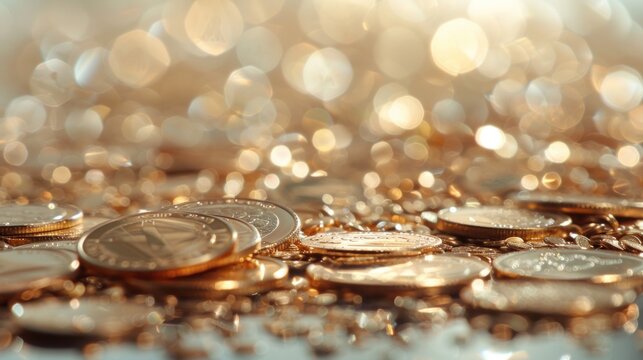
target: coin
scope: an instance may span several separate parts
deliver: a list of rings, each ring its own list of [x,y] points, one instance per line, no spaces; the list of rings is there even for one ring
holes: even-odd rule
[[[77,241],[82,234],[84,228],[80,225],[76,225],[68,228],[43,232],[24,234],[16,235],[2,236],[3,241],[12,246],[20,246],[28,244],[40,242],[61,241],[65,241],[72,240]]]
[[[100,225],[84,235],[79,241],[78,252],[82,264],[95,271],[106,274],[125,276],[158,277],[172,277],[193,274],[216,266],[220,258],[234,251],[237,235],[228,223],[214,217],[189,213],[177,213],[161,212],[159,213],[145,213],[128,216]]]
[[[13,249],[0,252],[0,297],[15,294],[25,290],[41,288],[48,286],[62,279],[67,279],[72,277],[79,268],[79,264],[75,255],[69,251],[38,249]]]
[[[520,192],[511,197],[521,206],[531,209],[577,214],[595,215],[602,214],[611,214],[615,216],[640,218],[643,217],[643,199],[635,200],[615,197],[595,195],[581,194],[537,193],[539,192]]]
[[[147,326],[160,325],[163,321],[163,316],[160,310],[146,305],[130,302],[116,302],[110,299],[92,298],[82,298],[69,300],[49,299],[26,303],[16,303],[10,308],[15,324],[23,331],[51,336],[106,338],[118,338],[126,336]]]
[[[267,250],[281,247],[284,244],[298,237],[301,224],[297,215],[290,209],[271,202],[248,199],[219,199],[214,200],[190,202],[174,205],[163,210],[168,211],[185,211],[214,216],[225,216],[239,219],[247,222],[257,228],[262,238],[262,242],[261,249]]]
[[[596,250],[544,248],[529,251],[509,253],[497,257],[493,263],[494,270],[505,276],[547,280],[565,280],[588,281],[598,283],[606,283],[623,282],[624,280],[643,281],[643,258],[613,251]]]
[[[215,217],[227,223],[237,234],[237,243],[234,251],[227,256],[219,258],[216,262],[216,267],[228,265],[237,262],[241,261],[244,257],[249,256],[256,252],[261,247],[261,237],[258,231],[255,227],[244,221],[238,219],[222,216],[217,216]]]
[[[370,266],[358,268],[333,268],[315,264],[308,266],[306,273],[313,286],[321,289],[334,288],[342,288],[354,291],[383,294],[393,294],[397,295],[408,292],[430,294],[453,292],[474,280],[488,276],[491,270],[490,265],[478,259],[444,255],[428,255],[397,264],[381,266]]]
[[[479,207],[452,207],[440,210],[438,216],[437,229],[450,234],[475,238],[488,238],[503,239],[509,237],[520,237],[526,240],[537,240],[549,235],[555,235],[560,232],[560,228],[571,224],[571,220],[568,216],[527,210],[490,206],[483,206]]]
[[[147,292],[169,294],[188,297],[224,297],[230,294],[241,295],[249,295],[278,287],[288,277],[288,266],[282,261],[268,257],[258,256],[247,261],[205,272],[196,275],[167,280],[158,280],[126,279],[127,283],[133,287]]]
[[[11,205],[0,206],[0,235],[14,235],[29,234],[64,229],[80,224],[83,216],[82,210],[70,205],[59,205],[51,203],[47,204]]]
[[[428,249],[433,248],[441,244],[441,239],[435,236],[411,233],[397,232],[327,232],[301,238],[299,243],[310,251],[325,254],[338,255],[373,254],[388,255],[411,254],[418,254]]]
[[[619,289],[614,287],[580,283],[558,282],[548,282],[519,280],[501,281],[474,281],[471,286],[463,289],[460,294],[460,298],[467,304],[477,308],[496,311],[567,316],[583,316],[603,312],[610,312],[616,309],[622,308],[634,302],[636,295],[635,291]]]
[[[78,240],[63,240],[61,241],[50,241],[36,242],[28,244],[22,245],[15,248],[19,249],[60,249],[72,251],[75,253],[77,252],[78,244]]]

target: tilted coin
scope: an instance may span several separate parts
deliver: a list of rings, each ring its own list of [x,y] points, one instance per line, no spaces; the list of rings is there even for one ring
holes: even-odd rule
[[[430,294],[452,292],[476,279],[483,278],[489,275],[491,270],[490,265],[478,259],[444,255],[429,255],[397,264],[381,266],[372,266],[357,268],[334,268],[314,264],[307,267],[306,273],[313,286],[319,288],[343,288],[355,291],[383,294],[397,294],[406,292]]]
[[[40,288],[48,286],[60,280],[67,279],[73,276],[80,266],[76,257],[72,252],[59,250],[37,249],[12,249],[0,252],[0,297],[14,294],[26,290]]]
[[[536,240],[545,236],[558,234],[563,226],[571,225],[571,220],[568,216],[527,210],[492,206],[483,206],[479,207],[453,207],[440,210],[438,214],[437,230],[454,235],[476,238],[488,238],[503,239],[509,237],[520,237],[526,240]]]
[[[237,241],[235,249],[228,255],[220,258],[215,262],[217,267],[232,264],[241,261],[243,258],[251,255],[261,248],[261,237],[258,231],[255,227],[244,221],[238,219],[222,216],[217,216],[215,217],[227,223],[237,234]]]
[[[636,293],[631,290],[625,290],[603,285],[562,282],[552,282],[517,280],[476,281],[461,291],[460,298],[466,303],[474,307],[494,311],[566,316],[586,316],[594,313],[609,312],[630,305],[636,298]]]
[[[78,246],[79,257],[83,265],[97,272],[119,276],[162,277],[172,277],[192,274],[206,270],[218,265],[219,259],[231,253],[236,247],[237,233],[229,224],[218,218],[190,213],[178,213],[161,212],[157,213],[145,213],[128,216],[100,225],[84,235],[80,240]]]
[[[378,254],[383,255],[418,254],[440,245],[442,241],[440,238],[430,235],[399,232],[328,232],[318,234],[300,239],[300,244],[310,251],[324,254],[353,256],[356,254]]]
[[[301,225],[299,218],[291,209],[285,207],[271,202],[248,199],[220,199],[213,200],[190,202],[174,205],[163,210],[166,211],[183,211],[215,216],[225,216],[239,219],[247,222],[257,228],[262,238],[262,243],[261,248],[267,250],[281,247],[283,245],[298,237]]]
[[[51,203],[47,204],[11,205],[0,206],[0,235],[14,235],[29,234],[64,229],[80,224],[83,216],[82,210],[70,205],[59,205]]]
[[[505,254],[496,258],[493,262],[493,266],[497,273],[505,276],[547,280],[565,280],[588,281],[599,283],[608,283],[623,282],[627,280],[632,282],[643,281],[643,258],[638,257],[623,253],[613,251],[595,250],[545,248],[535,250]]]
[[[639,218],[643,217],[643,199],[635,200],[615,197],[585,194],[570,194],[550,193],[528,192],[521,192],[516,194],[512,197],[518,204],[529,209],[533,209],[574,214],[596,215],[601,214],[611,214],[615,216],[630,217],[634,217]]]
[[[282,261],[268,257],[258,256],[249,260],[195,275],[173,279],[163,280],[126,279],[127,283],[134,288],[153,293],[161,293],[189,297],[224,297],[229,294],[247,295],[272,289],[279,286],[288,278],[288,266]]]
[[[160,325],[163,321],[163,315],[160,310],[146,305],[130,302],[116,302],[110,299],[92,298],[82,298],[69,300],[49,299],[26,303],[16,303],[10,308],[15,324],[23,331],[51,336],[105,338],[118,338],[126,336],[147,326]]]

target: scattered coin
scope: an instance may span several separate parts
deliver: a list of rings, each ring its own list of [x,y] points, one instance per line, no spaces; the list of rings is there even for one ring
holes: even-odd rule
[[[80,337],[100,339],[122,338],[147,326],[160,325],[163,321],[163,314],[159,309],[141,304],[129,302],[118,302],[110,299],[90,298],[67,300],[49,299],[26,303],[16,303],[10,308],[14,321],[19,329],[26,332],[48,336],[67,337]]]
[[[598,283],[611,283],[628,281],[637,282],[643,281],[643,258],[638,257],[619,252],[599,250],[576,250],[568,249],[548,248],[546,249],[536,249],[531,251],[510,253],[499,256],[493,261],[493,266],[497,273],[505,276],[545,280],[567,280],[588,281]]]
[[[587,214],[591,215],[604,214],[611,214],[615,216],[630,217],[643,217],[643,199],[636,200],[606,196],[582,194],[563,194],[549,193],[527,192],[521,192],[514,195],[513,198],[519,204],[527,208],[539,210],[560,212],[572,214]]]
[[[537,240],[549,235],[555,235],[561,231],[561,227],[572,224],[569,216],[537,212],[528,210],[489,206],[480,207],[453,207],[444,209],[438,212],[437,229],[450,234],[474,238],[488,238],[503,239],[509,237],[520,237],[526,240]]]
[[[584,316],[596,313],[607,312],[622,308],[634,302],[637,294],[631,290],[624,290],[613,287],[590,284],[562,282],[543,282],[519,280],[498,280],[494,281],[474,281],[470,286],[463,289],[460,294],[461,299],[466,303],[474,307],[489,310],[514,313],[528,313],[550,315],[573,316]]]
[[[431,235],[425,235],[412,233],[394,232],[328,232],[301,238],[299,243],[305,248],[312,252],[330,255],[349,256],[354,256],[358,254],[371,255],[377,254],[384,255],[400,256],[406,254],[414,254],[416,255],[441,245],[441,239]]]
[[[214,200],[190,202],[174,205],[165,209],[167,211],[180,211],[191,212],[213,216],[225,216],[234,218],[245,221],[257,228],[262,238],[262,242],[261,249],[267,250],[278,248],[298,237],[301,225],[299,218],[291,209],[285,207],[271,202],[247,199],[220,199]]]
[[[358,268],[332,268],[315,264],[308,266],[306,273],[312,286],[320,288],[341,288],[368,293],[395,295],[406,293],[417,293],[432,294],[453,292],[474,280],[488,276],[491,270],[490,265],[474,258],[440,255],[428,255],[423,257],[410,260],[406,262],[392,265],[376,266],[370,266]]]
[[[155,280],[151,281],[138,279],[127,279],[128,284],[137,289],[153,293],[160,293],[191,297],[224,297],[230,294],[247,295],[270,290],[279,287],[284,286],[289,272],[286,264],[279,260],[267,257],[258,256],[250,260],[225,267],[190,276],[167,280]]]
[[[158,277],[173,277],[197,273],[217,266],[221,258],[231,253],[236,247],[237,233],[229,224],[219,218],[191,213],[178,213],[160,212],[158,213],[145,213],[128,216],[106,223],[95,228],[80,239],[78,246],[79,257],[83,265],[99,273],[121,276]]]
[[[33,249],[12,249],[0,252],[0,298],[18,293],[26,290],[42,288],[53,284],[58,281],[70,278],[74,276],[79,267],[79,264],[75,254],[69,251],[57,250]]]

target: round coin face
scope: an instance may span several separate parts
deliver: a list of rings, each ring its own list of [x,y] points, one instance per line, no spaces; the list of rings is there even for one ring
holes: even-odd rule
[[[146,291],[168,293],[190,297],[197,296],[225,296],[229,294],[246,295],[270,289],[288,277],[288,266],[283,262],[277,259],[267,257],[257,256],[250,260],[225,267],[212,270],[191,276],[167,280],[160,280],[148,281],[137,279],[127,279],[128,283],[134,287]]]
[[[300,221],[296,214],[291,210],[285,207],[269,202],[247,199],[219,199],[216,200],[189,202],[171,206],[164,210],[171,211],[184,211],[213,216],[223,216],[235,218],[246,222],[254,226],[258,230],[261,235],[262,249],[270,249],[277,248],[293,239],[298,235],[300,228]]]
[[[430,290],[434,292],[451,291],[454,286],[463,286],[474,280],[488,276],[491,270],[490,265],[478,259],[444,255],[429,255],[393,265],[363,267],[359,268],[332,268],[319,265],[309,265],[306,272],[313,285],[325,287],[345,287],[355,290],[360,288],[377,291],[391,291],[396,289],[409,290]]]
[[[547,280],[581,280],[602,283],[613,283],[627,278],[643,280],[643,258],[613,251],[595,250],[543,248],[535,250],[517,252],[505,254],[496,258],[493,263],[494,269],[500,274],[511,277],[518,277]]]
[[[164,321],[160,310],[144,305],[130,302],[114,302],[106,299],[92,298],[82,298],[69,301],[52,299],[13,305],[11,309],[14,320],[18,327],[23,330],[42,334],[62,336],[79,336],[103,338],[121,337],[131,333],[135,330],[150,325],[159,325]]]
[[[330,232],[326,233],[321,233],[300,239],[300,244],[312,251],[329,253],[346,254],[364,253],[373,254],[390,254],[420,252],[437,246],[441,244],[441,239],[437,237],[429,235],[411,233],[395,232]]]
[[[527,192],[522,192],[512,196],[517,203],[525,207],[532,209],[561,212],[573,214],[587,214],[591,215],[602,214],[611,214],[616,216],[631,217],[643,217],[643,199],[636,200],[605,196],[578,194],[562,194]]]
[[[78,269],[79,264],[77,259],[73,252],[43,249],[14,249],[0,252],[0,296],[14,294],[25,290],[47,286],[58,280],[72,277]]]
[[[78,245],[79,258],[83,264],[96,271],[114,275],[152,277],[170,277],[187,275],[206,270],[213,267],[219,259],[233,251],[237,235],[228,223],[214,217],[188,213],[142,213],[118,219],[96,227],[81,238]]]
[[[460,298],[466,303],[475,307],[495,311],[570,316],[585,316],[593,313],[608,312],[631,304],[636,298],[636,293],[631,290],[624,290],[602,285],[561,282],[553,282],[505,280],[506,281],[476,281],[461,291]]]
[[[51,231],[70,227],[79,224],[82,220],[82,211],[74,206],[50,204],[8,205],[0,206],[0,234],[7,235],[12,235]]]
[[[539,212],[523,209],[518,209],[490,206],[480,207],[453,207],[440,210],[438,214],[437,228],[441,231],[455,235],[477,238],[504,238],[512,236],[518,236],[528,240],[554,234],[559,231],[560,227],[570,225],[572,220],[569,216]]]

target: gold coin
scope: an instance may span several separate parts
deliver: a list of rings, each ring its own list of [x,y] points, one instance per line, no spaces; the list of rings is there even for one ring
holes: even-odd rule
[[[434,236],[421,234],[398,232],[328,232],[306,237],[300,238],[300,244],[309,251],[323,254],[343,256],[355,256],[356,254],[373,255],[373,254],[384,255],[419,254],[437,246],[441,244],[441,239]]]
[[[0,206],[0,235],[15,235],[30,234],[58,230],[68,228],[80,224],[83,216],[82,210],[70,205],[58,205],[50,203],[48,204],[10,205]]]
[[[191,276],[165,280],[146,280],[130,278],[126,280],[129,285],[137,289],[153,293],[170,294],[187,297],[224,297],[229,294],[248,295],[272,289],[281,285],[288,278],[288,266],[283,262],[273,258],[259,256],[247,261],[205,272]]]
[[[174,205],[163,210],[168,211],[184,211],[213,216],[225,216],[243,220],[257,228],[262,238],[262,243],[261,248],[264,250],[279,248],[285,244],[298,237],[301,225],[298,216],[290,209],[280,205],[271,202],[248,199],[218,199],[213,200],[190,202]]]
[[[474,307],[492,311],[526,313],[566,316],[584,316],[596,313],[609,312],[622,308],[634,302],[637,294],[631,290],[618,289],[610,286],[563,282],[550,282],[518,280],[506,281],[500,281],[474,281],[471,286],[463,289],[460,294],[460,298],[466,303]]]
[[[21,246],[34,243],[41,242],[78,240],[82,234],[83,230],[82,225],[77,225],[65,229],[53,230],[51,231],[34,233],[17,235],[3,236],[1,238],[4,242],[12,246]]]
[[[643,199],[636,200],[614,197],[594,195],[573,194],[540,193],[528,192],[520,192],[511,198],[516,201],[518,205],[531,209],[574,214],[599,215],[600,214],[611,214],[615,216],[640,218],[643,217]]]
[[[488,276],[491,270],[490,265],[478,259],[445,255],[429,255],[417,258],[393,265],[360,267],[356,268],[334,268],[313,264],[306,269],[306,274],[314,287],[326,289],[340,288],[352,291],[383,294],[418,293],[430,294],[447,293],[455,291],[474,280]]]
[[[438,214],[437,229],[448,234],[476,238],[484,238],[503,239],[509,237],[520,237],[526,240],[536,240],[549,235],[555,235],[561,231],[561,227],[570,225],[572,221],[568,216],[527,210],[490,206],[483,206],[479,207],[453,207],[440,210]]]
[[[253,254],[260,249],[261,243],[261,236],[256,228],[248,223],[238,219],[222,216],[214,216],[217,218],[227,223],[237,234],[237,243],[233,252],[226,256],[220,258],[215,261],[216,267],[224,266],[238,262],[244,258]]]
[[[147,326],[160,325],[163,321],[162,312],[158,309],[141,304],[129,302],[115,302],[109,299],[91,298],[82,298],[69,300],[49,299],[26,303],[16,303],[11,308],[12,317],[17,327],[23,331],[27,332],[53,336],[104,338],[118,338],[123,337]]]
[[[40,288],[48,286],[56,282],[73,277],[80,266],[74,253],[68,251],[41,249],[13,249],[0,252],[0,297],[15,294],[27,290]]]
[[[231,253],[235,247],[237,235],[228,223],[214,217],[190,213],[145,213],[128,216],[100,225],[84,235],[80,240],[78,246],[79,257],[83,265],[97,272],[119,276],[162,277],[171,277],[188,275],[207,270],[217,265],[219,259]]]
[[[494,270],[503,276],[547,280],[553,280],[586,281],[598,283],[633,282],[643,282],[643,258],[613,251],[572,249],[544,248],[540,249],[505,254],[496,258],[493,263]]]

